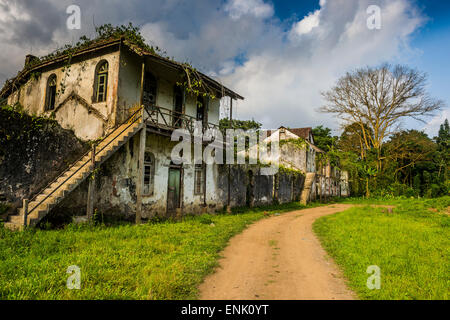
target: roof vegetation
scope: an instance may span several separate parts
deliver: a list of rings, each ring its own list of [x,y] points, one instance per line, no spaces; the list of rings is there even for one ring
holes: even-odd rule
[[[236,98],[243,99],[242,97],[228,89],[224,88],[220,83],[199,72],[187,62],[179,63],[168,57],[165,51],[156,46],[152,46],[146,43],[145,39],[141,33],[140,28],[130,23],[127,25],[114,26],[110,24],[105,24],[95,28],[96,34],[95,38],[91,39],[85,35],[80,37],[78,41],[74,44],[67,44],[45,56],[27,59],[27,63],[24,68],[15,78],[7,80],[0,94],[3,97],[6,91],[10,89],[15,90],[20,84],[21,80],[28,77],[30,72],[46,62],[51,62],[59,58],[63,59],[67,69],[69,69],[73,55],[83,50],[116,40],[124,39],[126,44],[135,52],[140,55],[153,56],[177,66],[182,72],[182,80],[176,83],[189,93],[197,96],[201,95],[212,99],[216,98],[217,91],[222,91],[222,97],[225,92],[232,95]]]
[[[161,56],[165,54],[160,48],[148,45],[145,40],[140,31],[141,28],[134,26],[131,22],[127,25],[114,26],[110,24],[105,24],[95,28],[96,33],[96,37],[92,39],[84,35],[80,37],[77,43],[73,44],[67,44],[47,55],[31,61],[25,68],[29,68],[41,63],[46,62],[65,55],[71,56],[73,54],[79,51],[90,47],[98,43],[104,42],[116,39],[125,39],[129,42],[150,53]]]

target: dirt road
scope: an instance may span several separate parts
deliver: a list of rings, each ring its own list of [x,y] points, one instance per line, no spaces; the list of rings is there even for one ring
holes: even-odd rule
[[[312,230],[312,223],[319,217],[339,212],[351,207],[351,205],[336,204],[328,206],[308,209],[286,213],[256,222],[243,232],[231,239],[229,245],[222,254],[223,258],[219,261],[220,266],[215,273],[206,278],[200,287],[200,299],[223,299],[227,300],[244,299],[254,300],[261,299],[273,300],[298,299],[352,299],[357,298],[346,286],[340,272],[334,263],[327,255]]]

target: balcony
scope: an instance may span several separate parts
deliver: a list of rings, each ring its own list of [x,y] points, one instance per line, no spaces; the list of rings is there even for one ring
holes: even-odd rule
[[[192,135],[194,134],[196,127],[196,122],[198,122],[196,118],[173,110],[157,106],[145,106],[143,111],[144,119],[146,119],[147,131],[164,135],[171,136],[173,130],[180,129],[185,129]],[[220,130],[218,125],[203,121],[202,126],[203,133],[207,130]],[[134,108],[133,108],[128,111],[132,113]]]

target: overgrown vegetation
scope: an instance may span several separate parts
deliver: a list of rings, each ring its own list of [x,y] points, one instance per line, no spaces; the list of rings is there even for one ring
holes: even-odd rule
[[[0,157],[4,156],[11,144],[23,143],[23,142],[32,138],[36,133],[38,131],[49,126],[52,126],[58,124],[55,120],[48,118],[40,117],[33,115],[28,115],[23,111],[23,107],[19,104],[12,105],[14,106],[6,105],[0,106],[0,119],[2,119],[2,123],[7,123],[10,125],[0,125]],[[22,130],[11,130],[12,125],[19,122],[25,124],[22,128]]]
[[[90,47],[102,42],[117,39],[123,39],[133,46],[133,49],[137,52],[144,52],[159,56],[174,62],[173,58],[168,57],[166,52],[157,46],[148,45],[139,27],[135,26],[130,22],[128,25],[122,25],[114,26],[111,24],[105,24],[95,28],[95,37],[91,38],[85,35],[81,36],[75,44],[67,44],[42,57],[34,57],[29,60],[23,71],[26,71],[38,65],[51,60],[62,57],[64,58],[64,66],[62,70],[64,75],[59,84],[58,94],[64,94],[66,85],[65,80],[70,74],[73,55],[82,50]],[[188,62],[178,63],[181,67],[184,73],[180,74],[180,80],[176,84],[181,87],[189,94],[195,96],[202,96],[213,100],[217,98],[216,89],[211,88],[205,80],[202,74]],[[14,78],[6,81],[6,85],[17,86],[16,82],[18,78]],[[40,72],[32,72],[29,77],[34,80],[40,76]]]
[[[219,257],[219,253],[226,245],[231,236],[241,231],[249,224],[264,217],[277,213],[304,208],[305,207],[297,203],[283,205],[257,208],[250,210],[246,208],[234,208],[233,214],[207,215],[188,217],[177,223],[168,221],[141,225],[98,226],[80,225],[70,225],[61,230],[46,231],[35,229],[22,232],[12,232],[0,227],[0,299],[192,299],[197,297],[197,288],[204,276],[213,271]],[[81,268],[81,290],[69,290],[66,286],[67,279],[70,275],[66,273],[67,268],[73,264]]]
[[[330,216],[319,218],[314,224],[314,230],[318,235],[324,247],[342,269],[350,287],[363,299],[439,299],[448,300],[450,296],[448,271],[450,267],[450,257],[448,248],[450,247],[450,218],[449,214],[450,196],[436,199],[422,199],[398,198],[390,200],[373,200],[353,199],[345,201],[352,203],[364,203],[368,205],[355,208]],[[370,274],[365,272],[369,266],[379,266],[381,274],[381,288],[370,290],[366,284]],[[388,208],[369,206],[373,204],[388,205],[396,205],[390,212]]]
[[[50,53],[37,59],[33,59],[26,67],[31,67],[37,64],[51,60],[58,57],[66,55],[70,57],[76,52],[89,47],[97,43],[107,40],[124,38],[141,49],[161,56],[166,53],[157,46],[151,46],[147,44],[138,27],[134,26],[131,22],[127,25],[114,26],[110,24],[105,24],[95,28],[95,38],[90,38],[85,35],[81,36],[75,44],[67,44],[62,47],[57,49]]]
[[[430,198],[448,195],[450,190],[449,172],[450,148],[450,130],[447,119],[441,126],[437,137],[431,139],[423,132],[415,130],[404,130],[391,135],[389,139],[384,142],[381,148],[383,170],[376,170],[376,152],[372,150],[365,150],[366,155],[362,159],[360,146],[358,142],[359,138],[345,130],[340,137],[336,137],[335,141],[330,147],[330,151],[325,155],[316,156],[318,161],[330,161],[334,165],[338,165],[341,169],[349,172],[350,184],[351,191],[353,196],[379,197],[390,198],[401,196],[414,197],[425,197]]]
[[[241,129],[245,131],[250,130],[260,130],[262,125],[261,123],[255,121],[254,119],[250,120],[237,120],[233,119],[231,122],[229,118],[224,118],[219,121],[219,126],[221,130],[232,129],[230,128],[237,129]]]
[[[9,207],[7,204],[0,203],[0,217],[8,211]]]
[[[335,87],[323,94],[327,104],[320,109],[341,119],[343,130],[340,137],[332,137],[329,129],[321,127],[314,128],[315,138],[320,148],[328,151],[327,160],[349,172],[351,191],[353,196],[396,196],[403,195],[410,196],[435,197],[449,194],[449,160],[450,130],[447,120],[442,124],[437,137],[431,139],[423,132],[415,130],[399,130],[401,121],[410,118],[421,121],[434,114],[445,106],[444,102],[430,97],[426,91],[427,79],[425,74],[405,66],[382,65],[376,68],[363,68],[347,74],[339,79]]]
[[[299,139],[291,139],[281,140],[279,143],[280,147],[281,147],[286,144],[288,144],[302,150],[305,150],[308,146],[308,145],[305,139],[301,138],[297,138]]]
[[[71,163],[82,155],[86,150],[86,144],[79,140],[71,131],[63,129],[55,119],[26,114],[19,103],[12,106],[0,106],[0,191],[10,203],[15,203],[26,197],[31,197],[55,177]]]

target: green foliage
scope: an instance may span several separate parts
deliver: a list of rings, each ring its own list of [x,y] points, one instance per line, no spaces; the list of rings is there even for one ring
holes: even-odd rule
[[[221,130],[224,130],[232,128],[235,129],[241,129],[245,131],[252,130],[257,130],[261,129],[262,125],[262,124],[255,121],[254,119],[250,120],[235,120],[233,119],[231,123],[229,119],[228,118],[224,118],[219,121],[219,126]]]
[[[315,145],[326,152],[330,151],[337,146],[338,137],[336,136],[332,136],[331,133],[331,129],[323,127],[324,126],[320,125],[312,129]]]
[[[9,210],[10,206],[6,204],[2,203],[0,203],[0,216],[4,214]]]
[[[20,145],[25,143],[34,136],[36,135],[36,132],[46,127],[56,125],[56,121],[52,119],[28,114],[24,112],[23,106],[18,103],[17,104],[0,106],[0,121],[5,121],[5,125],[1,126],[4,129],[0,129],[0,156],[6,153],[10,145],[18,144]],[[8,130],[12,128],[7,125],[12,123],[22,123],[21,130]]]
[[[353,125],[347,126],[337,142],[331,137],[329,129],[318,127],[317,132],[325,136],[324,140],[328,140],[328,152],[324,157],[318,156],[319,161],[329,160],[334,165],[338,165],[342,170],[349,171],[350,187],[353,196],[359,196],[363,194],[376,197],[388,195],[392,197],[402,195],[420,197],[437,197],[449,194],[449,184],[448,169],[450,161],[449,145],[450,129],[447,121],[441,125],[438,138],[430,139],[425,133],[415,130],[404,130],[391,135],[388,140],[384,142],[380,149],[380,154],[375,148],[367,149],[364,145],[360,127]]]
[[[279,172],[282,173],[294,176],[295,177],[304,176],[304,173],[301,171],[294,169],[286,167],[282,165],[279,165]]]
[[[80,37],[78,41],[73,45],[69,44],[57,49],[51,53],[38,59],[33,60],[27,67],[31,67],[37,64],[50,60],[60,56],[67,55],[69,56],[69,60],[76,52],[91,46],[99,42],[107,40],[124,38],[131,43],[144,50],[155,54],[162,53],[158,47],[149,46],[146,42],[140,31],[140,28],[135,26],[131,23],[127,25],[114,26],[110,24],[105,24],[95,28],[96,36],[92,39],[84,35]]]
[[[387,208],[378,208],[370,206],[358,207],[330,216],[319,218],[314,224],[314,231],[318,234],[322,244],[338,265],[342,268],[350,286],[358,295],[362,299],[439,299],[446,300],[450,298],[448,287],[448,271],[450,260],[448,248],[450,247],[450,216],[443,211],[450,205],[450,197],[428,200],[396,199],[388,200],[348,200],[352,203],[378,204],[385,205],[389,204],[397,206],[390,213]],[[381,268],[381,290],[369,290],[366,285],[367,280],[370,275],[366,273],[367,267],[375,264]],[[432,212],[429,208],[436,208]]]
[[[301,138],[297,138],[299,139],[291,139],[281,140],[279,143],[280,147],[282,147],[284,145],[288,144],[302,150],[306,150],[308,146],[308,145],[305,139]]]
[[[193,96],[197,97],[202,96],[213,100],[216,99],[215,91],[210,88],[203,79],[203,78],[200,74],[194,67],[187,63],[182,64],[184,72],[181,76],[182,80],[181,82],[177,82],[176,85],[184,88],[185,92]],[[199,102],[197,100],[197,106],[202,107]]]

